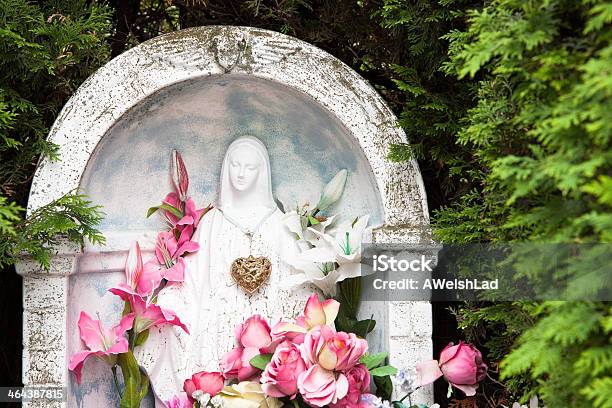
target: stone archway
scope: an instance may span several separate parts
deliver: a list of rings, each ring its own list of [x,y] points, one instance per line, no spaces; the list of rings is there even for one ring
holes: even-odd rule
[[[212,26],[184,30],[159,37],[142,44],[110,61],[85,82],[63,108],[50,133],[49,140],[58,145],[61,162],[40,161],[34,178],[28,206],[30,212],[82,186],[84,174],[101,142],[120,118],[147,98],[166,88],[188,80],[239,75],[273,82],[307,95],[340,122],[363,154],[373,176],[382,208],[382,219],[373,236],[375,242],[429,243],[431,239],[425,191],[416,161],[393,163],[385,158],[390,144],[407,141],[393,114],[373,88],[362,78],[339,60],[312,45],[278,33],[253,28]],[[120,269],[121,251],[126,249],[120,240],[106,249],[98,249],[97,260],[78,261],[84,249],[68,245],[58,245],[48,273],[28,259],[19,262],[18,271],[24,278],[24,337],[23,380],[25,385],[45,385],[70,386],[67,366],[70,331],[68,308],[71,293],[70,276],[87,271],[112,272]],[[384,340],[391,355],[391,363],[399,367],[407,367],[431,355],[431,308],[428,302],[393,302],[388,305]],[[431,389],[423,389],[417,399],[424,401],[431,400]]]

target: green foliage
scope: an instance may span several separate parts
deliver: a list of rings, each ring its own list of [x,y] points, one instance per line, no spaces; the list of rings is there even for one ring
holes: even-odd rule
[[[149,381],[148,377],[145,373],[141,372],[136,359],[132,351],[130,349],[129,351],[118,355],[118,363],[121,368],[124,380],[124,388],[120,403],[120,408],[136,408],[140,407],[141,402],[147,394],[149,387]]]
[[[47,269],[53,247],[58,244],[62,238],[82,245],[85,238],[95,244],[104,244],[104,238],[95,227],[103,218],[98,206],[94,206],[81,195],[69,194],[55,201],[36,210],[25,220],[16,223],[11,226],[13,231],[8,233],[0,232],[0,267],[12,264],[20,253],[25,252]]]
[[[46,136],[61,107],[86,77],[107,60],[109,54],[106,42],[110,30],[109,9],[95,2],[77,1],[52,1],[35,3],[23,0],[0,0],[0,252],[0,266],[11,265],[20,251],[27,251],[44,266],[48,266],[50,246],[58,242],[59,236],[66,236],[70,241],[81,243],[84,237],[100,244],[103,239],[95,228],[101,216],[100,210],[78,194],[68,195],[40,209],[24,220],[25,212],[22,208],[25,204],[34,167],[40,156],[47,156],[54,160],[60,160],[57,147],[46,140]]]
[[[19,213],[24,210],[13,202],[7,203],[7,198],[0,196],[0,236],[5,235],[9,236],[13,236],[16,234],[15,229],[13,223],[20,220]]]
[[[612,227],[611,195],[612,151],[610,147],[612,113],[610,108],[612,52],[610,24],[612,5],[605,1],[531,1],[495,0],[467,14],[468,24],[464,30],[450,30],[443,38],[449,41],[449,60],[443,63],[444,73],[461,81],[473,80],[475,103],[460,121],[462,126],[456,134],[456,144],[471,149],[474,159],[473,188],[453,204],[438,211],[434,219],[437,236],[445,242],[514,241],[564,242],[570,243],[610,242]],[[531,394],[539,394],[548,406],[599,407],[610,406],[610,384],[612,361],[609,324],[611,310],[599,302],[546,302],[542,304],[511,303],[492,305],[469,304],[459,310],[459,322],[471,338],[486,338],[490,359],[501,360],[502,375],[510,391],[525,400]],[[581,265],[570,265],[562,272],[577,277],[598,254],[593,250],[585,252]],[[589,294],[600,289],[591,276],[573,287],[573,293]]]
[[[273,354],[258,354],[249,361],[250,365],[261,370],[265,370],[266,367],[270,362],[272,358]]]
[[[462,0],[434,2],[430,1],[385,0],[381,8],[374,15],[384,27],[391,31],[403,45],[404,61],[390,64],[392,79],[398,90],[402,91],[404,100],[401,106],[400,123],[405,130],[411,144],[393,145],[389,153],[389,159],[396,161],[404,161],[415,155],[420,161],[421,166],[435,172],[444,197],[435,200],[444,202],[471,188],[474,173],[478,174],[478,168],[472,164],[472,156],[470,149],[455,143],[454,136],[462,127],[461,121],[472,104],[473,84],[468,80],[458,80],[444,74],[440,68],[448,59],[448,45],[439,38],[446,33],[464,26],[463,11],[481,2]]]

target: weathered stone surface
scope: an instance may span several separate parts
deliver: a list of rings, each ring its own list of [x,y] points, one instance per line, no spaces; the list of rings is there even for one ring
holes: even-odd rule
[[[432,334],[431,305],[429,302],[414,301],[408,301],[404,302],[389,302],[389,329],[387,335],[393,337],[397,338],[401,337],[411,341],[426,339],[430,339]]]
[[[207,27],[180,31],[156,38],[130,50],[111,61],[85,82],[65,106],[52,129],[48,138],[60,146],[61,161],[52,162],[44,159],[37,169],[28,206],[31,211],[78,187],[80,177],[90,156],[102,137],[121,115],[143,98],[170,84],[193,77],[223,74],[247,74],[278,82],[308,94],[332,112],[353,134],[369,161],[383,199],[387,225],[427,225],[428,214],[424,189],[416,161],[404,163],[391,163],[386,158],[390,144],[406,142],[405,134],[396,124],[395,117],[375,90],[355,72],[334,57],[311,45],[281,34],[258,29],[234,27]]]
[[[25,385],[46,385],[51,384],[58,385],[62,385],[66,384],[67,375],[66,362],[66,348],[58,349],[38,350],[36,349],[24,348],[23,355],[24,368],[23,379]]]
[[[66,312],[65,308],[48,308],[46,309],[34,309],[24,310],[23,321],[24,319],[24,332],[23,343],[25,347],[31,350],[37,350],[41,351],[46,350],[59,349],[65,347],[66,335],[65,337],[66,327]]]
[[[390,363],[396,367],[402,369],[414,369],[417,363],[423,361],[432,359],[433,348],[431,338],[414,341],[410,341],[402,336],[390,336],[389,342]],[[411,403],[427,403],[433,401],[433,386],[424,386],[412,395]],[[401,397],[399,394],[395,397]]]
[[[26,275],[23,279],[23,299],[24,309],[65,308],[67,297],[67,278],[62,276],[48,275]]]
[[[49,265],[49,269],[45,270],[40,264],[26,256],[22,256],[16,266],[17,273],[21,275],[33,275],[38,274],[47,276],[50,275],[69,275],[74,269],[74,264],[76,256],[82,252],[82,248],[78,245],[65,239],[61,241],[53,248],[52,255]]]

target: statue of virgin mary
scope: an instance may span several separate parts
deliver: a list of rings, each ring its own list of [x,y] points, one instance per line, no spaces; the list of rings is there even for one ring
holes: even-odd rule
[[[316,289],[308,284],[289,289],[283,284],[292,274],[292,269],[282,261],[296,253],[295,241],[282,223],[283,212],[278,208],[272,193],[270,161],[266,146],[254,136],[242,136],[230,144],[222,164],[219,192],[215,207],[201,219],[193,239],[199,243],[200,250],[186,258],[187,267],[185,281],[167,288],[159,294],[158,304],[176,312],[189,329],[190,335],[170,326],[154,329],[143,346],[137,348],[137,358],[149,376],[156,396],[156,407],[161,407],[163,403],[182,390],[184,380],[199,371],[218,371],[220,358],[235,346],[235,327],[253,314],[259,314],[273,324],[283,317],[293,317],[298,315],[306,298]],[[250,257],[270,260],[271,274],[260,287],[250,294],[238,285],[230,271],[235,260]]]

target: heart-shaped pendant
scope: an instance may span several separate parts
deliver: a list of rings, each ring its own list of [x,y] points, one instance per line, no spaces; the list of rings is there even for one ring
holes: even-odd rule
[[[265,257],[255,257],[251,255],[246,258],[242,257],[235,259],[231,265],[230,272],[233,279],[240,287],[250,294],[254,293],[258,288],[262,286],[269,277],[271,273],[271,263],[269,259]]]

